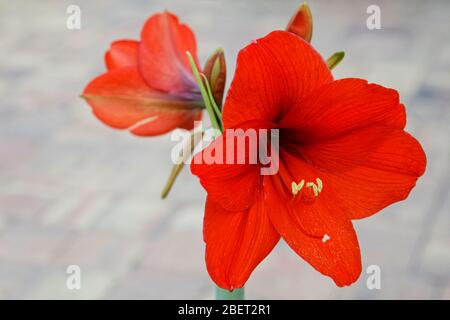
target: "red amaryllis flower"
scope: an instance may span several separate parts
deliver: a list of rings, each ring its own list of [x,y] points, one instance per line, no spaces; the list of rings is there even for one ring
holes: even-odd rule
[[[281,238],[301,257],[323,274],[332,278],[339,287],[355,282],[361,272],[360,248],[351,220],[365,218],[393,203],[405,199],[425,169],[426,159],[420,144],[404,130],[406,119],[404,106],[400,103],[397,91],[354,78],[335,80],[320,55],[306,42],[296,36],[284,31],[276,31],[244,48],[238,56],[237,69],[224,106],[223,117],[224,128],[279,129],[279,172],[274,175],[260,176],[261,164],[212,164],[200,163],[203,155],[227,150],[226,135],[222,135],[194,159],[191,169],[208,192],[204,221],[204,239],[206,243],[206,261],[209,274],[219,287],[230,289],[242,287],[255,267],[265,258]]]
[[[146,22],[142,30],[140,41],[128,40],[120,40],[112,43],[110,48],[105,56],[105,61],[108,71],[91,81],[84,90],[83,96],[91,106],[96,117],[111,127],[119,129],[127,129],[136,135],[145,136],[151,136],[163,134],[178,127],[188,129],[192,129],[195,120],[200,120],[203,105],[201,96],[193,76],[189,62],[186,56],[186,51],[191,52],[198,66],[196,55],[196,42],[194,34],[188,26],[180,23],[176,16],[168,12],[152,15]]]

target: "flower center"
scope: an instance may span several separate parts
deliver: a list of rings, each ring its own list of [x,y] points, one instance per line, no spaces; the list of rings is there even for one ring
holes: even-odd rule
[[[320,178],[316,178],[315,183],[310,181],[305,184],[305,180],[303,179],[297,184],[294,180],[291,185],[292,195],[297,196],[300,192],[300,196],[302,196],[303,195],[302,190],[304,186],[311,189],[315,198],[317,198],[323,189],[323,183],[321,179]]]
[[[301,202],[313,202],[319,195],[323,189],[323,183],[320,178],[316,178],[314,182],[310,181],[308,182],[303,179],[297,184],[294,180],[291,184],[291,189],[292,193],[295,197],[299,195]],[[325,243],[332,238],[327,234],[322,235],[324,236],[314,235],[309,233],[304,230],[305,234],[313,238],[321,239],[322,243]],[[303,228],[300,223],[300,227]],[[310,196],[313,195],[313,197]]]
[[[279,172],[279,180],[273,180],[278,182],[280,187],[287,191],[290,182],[291,194],[290,199],[285,198],[286,201],[291,203],[288,205],[294,206],[298,205],[297,200],[307,205],[313,204],[323,190],[324,186],[322,179],[318,177],[313,181],[307,181],[306,179],[302,179],[297,183],[296,181],[292,181],[293,175],[287,170],[286,166],[282,165],[281,164]],[[306,236],[319,240],[325,245],[328,245],[328,241],[332,240],[330,235],[324,232],[325,230],[318,232],[311,232],[304,227],[300,217],[296,221],[299,227]],[[283,195],[289,195],[289,192]],[[303,209],[308,210],[308,207]]]

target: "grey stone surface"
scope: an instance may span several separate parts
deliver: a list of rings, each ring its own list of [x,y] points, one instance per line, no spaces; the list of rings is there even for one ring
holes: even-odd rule
[[[230,76],[238,50],[250,41],[276,29],[282,29],[300,2],[294,0],[210,1],[177,0],[169,1],[108,0],[92,1],[0,1],[0,299],[27,298],[75,299],[86,298],[182,298],[205,299],[213,297],[213,289],[204,265],[201,226],[205,194],[195,178],[185,169],[168,200],[164,201],[158,197],[171,166],[169,136],[147,139],[110,129],[95,119],[87,106],[78,96],[89,80],[104,70],[103,55],[110,42],[120,38],[136,38],[145,19],[153,13],[167,8],[176,13],[195,30],[202,62],[218,46],[225,47]],[[376,216],[355,223],[361,244],[364,268],[372,264],[380,265],[382,272],[382,290],[367,290],[364,270],[359,281],[351,287],[340,289],[301,260],[282,242],[257,269],[247,284],[247,297],[260,299],[360,298],[365,299],[450,298],[450,221],[449,217],[450,99],[450,1],[338,1],[312,0],[311,5],[315,19],[313,43],[325,57],[336,51],[344,50],[348,55],[334,73],[336,78],[359,77],[398,89],[408,111],[408,130],[421,141],[428,156],[428,169],[407,201],[391,206]],[[68,290],[65,285],[67,265],[78,264],[82,270],[82,290]],[[371,31],[366,28],[366,7],[377,3],[382,9],[382,29]],[[71,31],[66,28],[66,9],[69,4],[78,4],[82,11],[82,29]]]

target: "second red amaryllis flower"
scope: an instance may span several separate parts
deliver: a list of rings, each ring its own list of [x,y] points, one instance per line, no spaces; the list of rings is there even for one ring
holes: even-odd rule
[[[108,71],[91,81],[84,90],[83,96],[91,106],[96,117],[111,127],[119,129],[127,129],[134,134],[142,136],[152,136],[165,133],[176,128],[192,129],[195,120],[200,120],[203,106],[202,99],[185,52],[190,51],[198,66],[196,42],[193,32],[187,25],[181,24],[176,16],[168,12],[164,12],[150,17],[146,22],[142,30],[140,41],[128,40],[120,40],[112,43],[110,48],[105,56],[105,61]]]
[[[219,136],[207,149],[197,155],[191,167],[208,193],[204,221],[204,239],[206,243],[206,260],[208,272],[217,285],[229,290],[243,286],[256,266],[267,256],[282,237],[294,251],[320,272],[332,278],[339,287],[355,282],[361,272],[361,258],[359,245],[351,220],[365,218],[393,203],[405,199],[425,169],[426,159],[420,144],[404,130],[406,119],[405,110],[396,91],[359,79],[352,78],[335,80],[323,59],[307,42],[287,32],[277,31],[254,42],[240,52],[235,75],[224,106],[223,117],[224,129],[279,129],[279,172],[270,176],[260,176],[260,164],[211,164],[201,163],[202,156],[217,151],[227,153],[226,135]]]

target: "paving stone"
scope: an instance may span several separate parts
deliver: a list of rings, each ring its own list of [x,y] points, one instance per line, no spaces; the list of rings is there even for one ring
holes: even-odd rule
[[[202,233],[198,231],[193,232],[185,231],[179,231],[166,234],[158,240],[153,242],[143,253],[142,251],[143,259],[139,267],[140,269],[144,270],[156,267],[167,271],[171,271],[177,273],[201,271],[206,273],[206,267],[204,261],[204,244],[202,238]]]
[[[81,269],[81,289],[69,289],[66,284],[68,275],[65,268],[53,270],[43,277],[25,294],[23,298],[28,299],[99,299],[103,298],[106,293],[113,283],[111,278],[105,270],[87,270]]]
[[[115,205],[109,208],[104,214],[96,227],[96,230],[107,230],[115,232],[134,234],[139,234],[147,231],[149,225],[160,222],[160,216],[164,214],[168,215],[167,209],[159,205],[158,201],[149,202],[147,197],[133,196],[128,195],[114,201]]]
[[[45,224],[52,225],[60,223],[65,220],[67,216],[71,213],[79,206],[80,202],[79,197],[65,196],[67,197],[62,197],[55,200],[53,204],[46,209],[45,215],[43,223]]]
[[[105,297],[109,299],[185,299],[188,297],[194,299],[204,298],[203,292],[212,285],[207,276],[201,272],[189,273],[191,272],[177,273],[169,272],[157,268],[155,269],[151,268],[144,271],[134,272],[125,275],[115,286],[110,289]]]
[[[63,269],[70,265],[78,265],[84,271],[103,271],[107,274],[113,276],[118,276],[134,267],[136,261],[140,261],[142,255],[144,254],[145,242],[137,236],[130,237],[115,233],[94,231],[96,232],[85,232],[73,235],[68,240],[66,246],[61,246],[51,262],[53,266],[58,266]]]
[[[27,289],[33,288],[36,282],[48,271],[48,264],[31,263],[28,261],[14,261],[8,257],[5,259],[0,259],[0,299],[23,299]]]
[[[421,253],[420,266],[420,270],[432,277],[436,281],[443,283],[447,283],[450,282],[450,252],[449,248],[450,242],[450,237],[449,233],[450,225],[450,190],[448,191],[445,203],[439,211],[435,222],[430,231],[429,237],[423,239],[427,242],[423,247],[423,252]]]
[[[50,228],[41,228],[36,226],[32,224],[11,226],[5,229],[0,236],[0,258],[9,261],[35,263],[48,263],[53,259],[59,248],[65,244],[65,239],[66,235],[63,230]]]

